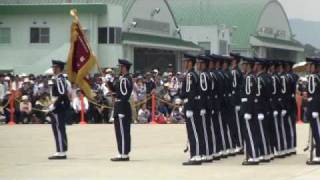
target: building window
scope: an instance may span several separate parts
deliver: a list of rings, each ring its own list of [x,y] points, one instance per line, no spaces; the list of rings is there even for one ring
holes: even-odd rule
[[[108,42],[108,28],[106,27],[102,27],[98,28],[98,43],[101,44],[107,44]]]
[[[49,40],[50,33],[50,29],[48,28],[41,28],[34,27],[30,28],[30,43],[49,43],[50,39]]]
[[[7,44],[11,42],[11,29],[9,28],[0,28],[0,44]]]
[[[98,40],[100,44],[119,44],[121,43],[122,29],[118,27],[102,27],[98,29]]]
[[[198,44],[202,49],[206,55],[212,54],[211,53],[211,43],[209,42],[198,42]]]

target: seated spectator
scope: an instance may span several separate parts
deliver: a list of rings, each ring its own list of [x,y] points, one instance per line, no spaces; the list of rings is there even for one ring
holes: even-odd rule
[[[87,119],[87,112],[89,108],[89,105],[88,100],[85,96],[84,97],[82,92],[81,90],[77,90],[76,95],[76,96],[72,101],[72,107],[75,113],[73,118],[76,123],[78,123],[80,122],[81,114],[82,107],[83,106],[84,109],[83,109],[84,111],[85,119]],[[82,96],[83,98],[83,105],[82,104],[81,99]]]
[[[178,98],[175,101],[175,107],[172,111],[170,117],[170,123],[184,123],[184,118],[183,109],[182,100]]]
[[[48,94],[47,93],[43,93],[40,97],[35,103],[35,108],[39,110],[43,110],[48,109],[48,106],[49,108],[51,102]],[[51,121],[50,117],[46,115],[46,113],[39,111],[35,111],[34,113],[36,118],[38,119],[39,123],[50,123]]]
[[[27,95],[23,95],[19,106],[20,108],[20,115],[18,123],[22,123],[24,124],[31,123],[32,117],[32,105]]]
[[[138,117],[137,119],[138,123],[147,123],[149,121],[151,113],[150,112],[146,107],[145,103],[139,110],[138,113]]]

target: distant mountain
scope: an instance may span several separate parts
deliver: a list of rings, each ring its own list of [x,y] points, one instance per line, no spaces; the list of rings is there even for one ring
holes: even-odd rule
[[[293,34],[297,35],[296,36],[295,39],[296,39],[302,43],[305,44],[310,44],[314,46],[319,49],[320,49],[320,20],[319,22],[311,21],[307,21],[299,19],[291,19],[289,20],[292,28]]]

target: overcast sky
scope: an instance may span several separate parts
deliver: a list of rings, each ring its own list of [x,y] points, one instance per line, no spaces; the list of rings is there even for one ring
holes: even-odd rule
[[[289,19],[296,18],[305,19],[303,20],[319,21],[320,23],[320,0],[279,0],[284,7],[286,11],[289,18]]]

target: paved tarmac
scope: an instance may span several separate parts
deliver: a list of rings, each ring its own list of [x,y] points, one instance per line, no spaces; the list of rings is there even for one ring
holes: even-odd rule
[[[112,179],[121,180],[141,180],[145,179],[156,180],[212,180],[216,179],[231,180],[314,180],[320,180],[320,166],[314,166],[312,167],[304,165],[309,153],[301,152],[307,143],[308,135],[308,125],[298,125],[298,155],[282,160],[275,160],[274,162],[256,167],[244,167],[240,165],[245,156],[240,156],[196,167],[184,167],[180,164],[187,159],[188,155],[183,153],[186,143],[185,125],[133,125],[132,130],[132,142],[133,144],[131,156],[132,161],[123,163],[117,163],[111,162],[108,160],[116,154],[115,139],[113,125],[73,125],[67,127],[70,148],[68,154],[69,160],[50,161],[46,158],[53,153],[55,149],[53,140],[53,136],[50,125],[18,125],[12,126],[0,125],[0,180],[101,180],[108,180]]]

